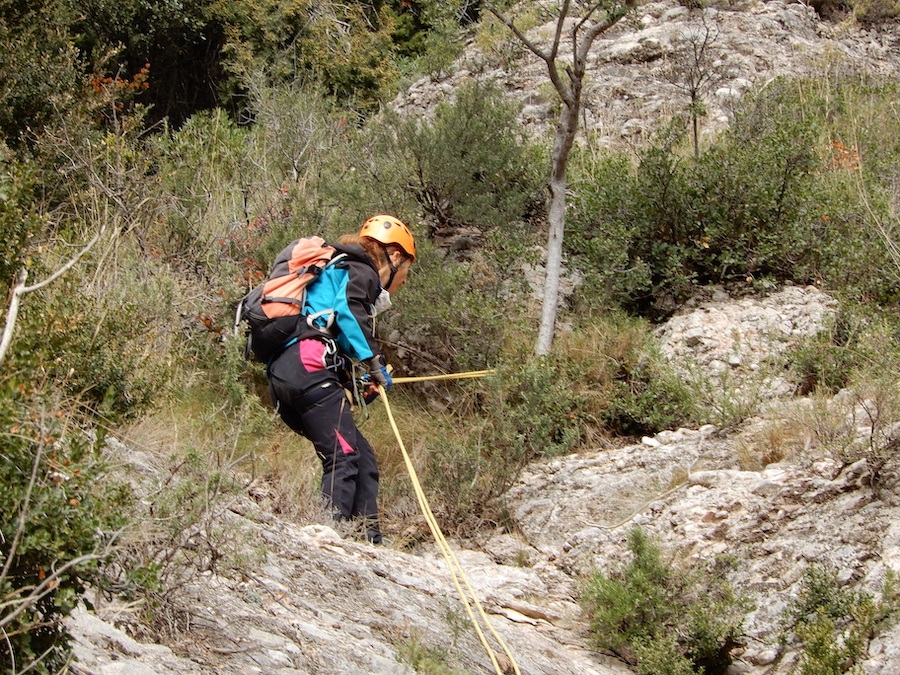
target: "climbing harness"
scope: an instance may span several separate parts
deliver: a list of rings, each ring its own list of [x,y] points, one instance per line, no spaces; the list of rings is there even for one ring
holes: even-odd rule
[[[406,449],[390,407],[384,386],[378,385],[379,398],[383,401],[388,418],[397,440],[420,506],[434,538],[446,561],[456,588],[482,644],[486,650],[497,675],[505,675],[505,671],[501,667],[493,650],[490,646],[472,608],[473,604],[478,612],[479,616],[502,649],[509,661],[515,675],[522,675],[510,650],[491,624],[459,562],[446,540],[431,509],[417,476],[410,457]],[[393,382],[416,381],[422,378],[393,378]],[[433,379],[452,377],[454,376],[434,376]],[[491,371],[481,371],[480,375]],[[459,375],[476,376],[464,373]],[[469,596],[463,589],[464,584]]]

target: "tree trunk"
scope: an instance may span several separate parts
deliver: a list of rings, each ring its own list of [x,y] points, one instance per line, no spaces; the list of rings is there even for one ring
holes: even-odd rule
[[[563,247],[566,209],[566,195],[567,187],[566,172],[568,160],[577,128],[580,100],[580,95],[579,100],[573,101],[571,105],[563,105],[561,112],[553,151],[550,184],[549,227],[542,312],[535,352],[539,356],[548,354],[552,346],[559,300],[559,289],[562,270]]]
[[[615,2],[604,11],[604,2],[584,4],[575,3],[584,14],[579,18],[569,16],[572,0],[562,0],[558,10],[555,33],[551,47],[547,50],[541,49],[498,10],[488,3],[485,8],[509,28],[528,49],[546,63],[549,77],[563,104],[556,131],[549,187],[550,191],[549,222],[542,313],[535,349],[536,356],[548,355],[552,346],[559,300],[559,290],[562,268],[567,186],[566,174],[569,155],[574,142],[581,106],[583,82],[590,48],[596,38],[619,21],[634,5],[636,0],[625,0],[620,4]],[[562,75],[558,58],[566,22],[570,18],[574,19],[571,29],[572,62],[564,66],[565,80]],[[599,11],[605,13],[596,23],[591,23],[590,17]]]

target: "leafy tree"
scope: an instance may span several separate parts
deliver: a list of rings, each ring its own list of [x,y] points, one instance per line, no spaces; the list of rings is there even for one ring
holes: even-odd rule
[[[79,12],[70,29],[90,75],[131,79],[146,68],[150,74],[150,85],[140,96],[140,102],[150,108],[147,121],[150,125],[164,118],[179,126],[193,111],[211,108],[222,102],[220,96],[225,74],[222,64],[225,27],[215,14],[211,0],[86,0],[78,3]]]

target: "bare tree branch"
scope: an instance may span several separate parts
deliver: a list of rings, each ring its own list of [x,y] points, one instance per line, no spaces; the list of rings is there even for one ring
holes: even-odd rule
[[[490,5],[486,7],[490,13],[508,28],[525,47],[540,59],[546,62],[551,58],[549,54],[541,50],[536,44],[529,40],[521,30],[507,17]]]
[[[75,265],[100,239],[105,229],[102,225],[94,236],[80,251],[62,266],[48,277],[42,281],[30,286],[26,286],[27,276],[27,269],[23,268],[20,273],[17,285],[13,288],[7,313],[7,318],[0,343],[0,364],[4,361],[7,352],[11,343],[20,303],[20,299],[22,295],[42,289],[60,277]]]

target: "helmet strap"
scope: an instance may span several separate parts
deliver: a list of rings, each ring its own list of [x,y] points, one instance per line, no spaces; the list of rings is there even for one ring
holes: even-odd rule
[[[386,289],[390,288],[398,269],[393,263],[391,259],[390,253],[386,245],[382,244],[381,243],[381,247],[387,261],[388,265],[390,269],[390,275],[387,284],[383,287]]]

